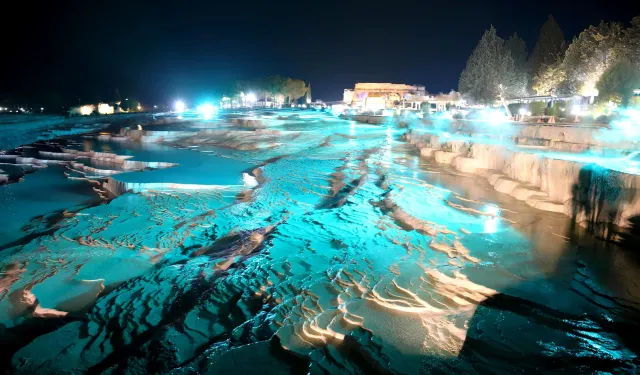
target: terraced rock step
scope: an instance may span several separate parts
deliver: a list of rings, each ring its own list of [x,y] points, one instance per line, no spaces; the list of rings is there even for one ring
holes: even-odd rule
[[[360,124],[312,112],[281,111],[233,122],[244,114],[169,124],[170,137],[147,137],[150,125],[71,139],[57,140],[58,146],[29,149],[20,157],[56,161],[8,188],[30,188],[26,196],[38,196],[40,185],[74,192],[80,188],[116,191],[116,196],[76,208],[74,200],[55,192],[70,208],[38,218],[13,217],[30,234],[5,245],[0,252],[0,321],[8,335],[0,359],[15,374],[54,373],[156,373],[160,374],[251,373],[365,374],[376,373],[484,373],[494,369],[508,373],[572,372],[577,367],[587,372],[635,372],[638,356],[628,347],[640,308],[637,264],[629,261],[611,245],[604,251],[573,242],[570,222],[560,215],[544,215],[529,205],[553,203],[558,190],[549,189],[544,176],[510,169],[520,162],[546,168],[544,160],[523,156],[496,158],[500,147],[484,148],[457,140],[437,149],[434,139],[415,139],[450,163],[445,166],[419,155],[401,139],[405,129]],[[481,172],[498,187],[524,201],[514,200],[467,176]],[[13,190],[21,204],[32,202],[18,189]],[[264,128],[247,130],[255,118]]]
[[[427,132],[412,132],[405,133],[406,139],[420,149],[421,156],[434,159],[437,163],[449,165],[461,172],[485,177],[497,191],[510,195],[537,209],[565,214],[584,227],[588,227],[612,224],[622,233],[632,227],[632,219],[640,214],[640,196],[635,193],[640,183],[640,175],[631,172],[630,164],[638,163],[627,157],[613,158],[613,162],[593,155],[568,154],[549,151],[542,151],[538,148],[519,148],[510,144],[508,140],[499,142],[494,139],[452,135],[444,136]],[[576,141],[584,138],[584,142],[592,142],[591,138],[587,137],[588,131],[583,129]],[[532,131],[529,126],[522,131],[525,135]],[[546,134],[551,130],[544,128],[539,130]],[[606,235],[598,231],[597,235]],[[592,128],[591,132],[600,131]]]

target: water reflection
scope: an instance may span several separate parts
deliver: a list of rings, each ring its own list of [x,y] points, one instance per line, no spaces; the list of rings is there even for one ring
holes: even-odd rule
[[[179,182],[188,178],[211,179],[227,172],[234,178],[260,168],[255,175],[260,184],[244,191],[241,199],[223,191],[154,191],[126,194],[65,221],[68,227],[56,234],[30,244],[11,255],[14,264],[36,258],[16,281],[18,292],[31,290],[45,307],[77,306],[69,302],[99,279],[110,292],[93,298],[96,307],[81,321],[35,341],[15,356],[25,371],[52,366],[76,369],[106,369],[114,363],[178,368],[204,351],[216,363],[238,348],[254,348],[257,342],[269,342],[282,357],[305,360],[306,371],[332,373],[348,368],[403,373],[571,372],[571,366],[580,366],[582,372],[623,369],[636,358],[622,328],[635,328],[638,268],[616,249],[600,247],[600,243],[567,224],[571,221],[562,215],[542,213],[506,195],[497,193],[483,180],[461,175],[417,157],[415,150],[397,140],[402,131],[389,127],[358,125],[350,121],[291,123],[277,130],[206,132],[206,136],[183,139],[177,143],[183,150],[163,145],[143,146],[132,142],[102,144],[96,141],[89,147],[96,150],[107,147],[136,159],[179,161],[185,174],[177,167],[162,176]],[[233,163],[249,163],[251,171],[229,168]],[[212,371],[208,360],[197,360],[202,372]],[[141,343],[134,361],[130,342]],[[41,343],[56,343],[45,351]]]

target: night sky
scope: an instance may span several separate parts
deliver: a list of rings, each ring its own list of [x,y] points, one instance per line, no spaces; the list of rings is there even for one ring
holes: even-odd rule
[[[429,92],[435,93],[457,88],[459,74],[482,33],[493,23],[499,35],[506,38],[515,31],[526,40],[528,51],[532,50],[540,27],[550,13],[554,15],[568,40],[590,24],[597,24],[602,19],[628,23],[633,16],[640,15],[640,1],[576,2],[545,1],[519,2],[514,1],[482,2],[378,1],[360,2],[342,1],[290,2],[250,1],[157,1],[148,3],[73,1],[20,4],[2,4],[0,34],[2,56],[0,60],[0,103],[9,100],[44,100],[52,96],[62,97],[66,103],[79,97],[83,102],[97,100],[117,88],[122,96],[133,96],[145,103],[168,101],[178,96],[193,100],[207,96],[217,97],[237,80],[277,74],[299,78],[312,83],[313,97],[329,101],[341,99],[343,89],[364,81],[424,84]]]

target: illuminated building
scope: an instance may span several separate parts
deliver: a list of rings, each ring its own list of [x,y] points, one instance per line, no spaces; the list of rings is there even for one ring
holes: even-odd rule
[[[405,104],[409,103],[411,108],[420,109],[420,103],[427,101],[429,97],[425,90],[425,86],[387,83],[356,83],[354,90],[348,89],[344,89],[343,101],[355,108],[372,111],[383,110],[381,109],[398,107],[405,108]]]
[[[90,115],[96,110],[96,106],[91,104],[87,104],[89,105],[84,105],[70,108],[69,113],[70,116],[85,116]]]
[[[113,114],[115,110],[115,108],[106,103],[102,103],[98,104],[98,113],[103,114]]]

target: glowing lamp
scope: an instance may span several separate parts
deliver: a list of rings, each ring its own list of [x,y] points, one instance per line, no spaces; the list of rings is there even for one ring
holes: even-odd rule
[[[109,104],[104,103],[100,103],[98,106],[98,112],[101,114],[113,114],[114,112],[114,107],[109,105]]]
[[[206,119],[210,119],[217,110],[217,107],[211,104],[207,103],[206,104],[200,105],[198,108],[198,112]]]
[[[80,107],[80,111],[81,115],[91,115],[91,114],[93,111],[93,106],[87,105],[85,105]]]
[[[174,106],[175,112],[179,113],[184,112],[186,107],[184,102],[180,100],[179,100],[175,102]]]
[[[255,94],[253,93],[248,93],[245,97],[246,101],[250,103],[255,103],[257,100],[257,98]]]

